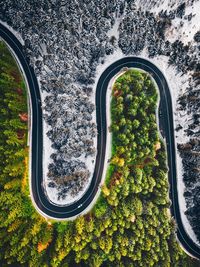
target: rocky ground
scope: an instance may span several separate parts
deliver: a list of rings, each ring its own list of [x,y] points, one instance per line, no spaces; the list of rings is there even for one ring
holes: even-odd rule
[[[16,2],[9,0],[0,3],[0,19],[16,30],[21,36],[25,43],[24,50],[40,81],[41,92],[46,95],[44,102],[44,118],[50,129],[47,133],[48,138],[52,141],[52,146],[55,152],[51,156],[48,173],[48,187],[57,189],[57,198],[65,199],[69,194],[73,198],[80,190],[84,190],[92,174],[84,160],[89,157],[95,161],[96,150],[95,143],[96,134],[94,92],[94,86],[97,66],[102,65],[109,56],[120,51],[125,55],[138,55],[145,53],[150,60],[159,57],[167,60],[168,67],[174,67],[174,77],[177,75],[187,77],[187,82],[184,89],[184,93],[180,93],[176,106],[177,118],[186,117],[187,124],[176,123],[176,135],[184,172],[183,178],[185,185],[186,215],[199,241],[200,237],[199,225],[200,221],[199,210],[200,201],[199,196],[200,187],[199,178],[200,166],[199,153],[200,149],[199,140],[199,114],[200,104],[199,100],[200,88],[200,64],[199,60],[200,40],[200,25],[196,23],[199,9],[195,8],[199,6],[199,1],[164,1],[142,0],[132,1],[128,0],[102,1],[93,0],[71,1],[52,0],[30,1],[20,1]],[[115,25],[119,25],[117,34],[109,35]]]

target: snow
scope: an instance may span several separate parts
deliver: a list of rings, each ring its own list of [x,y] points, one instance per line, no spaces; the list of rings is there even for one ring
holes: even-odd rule
[[[113,63],[118,60],[124,57],[124,55],[121,50],[122,49],[118,48],[116,49],[115,49],[114,53],[106,57],[105,60],[104,64],[102,64],[98,65],[96,71],[95,82],[93,86],[93,89],[95,92],[97,84],[99,79],[101,75],[106,69],[108,67]]]
[[[200,1],[195,3],[194,2],[193,6],[187,6],[185,10],[185,16],[192,14],[193,16],[191,20],[191,21],[180,19],[182,18],[177,18],[173,20],[172,19],[172,24],[167,30],[165,36],[168,41],[173,42],[178,39],[178,40],[182,41],[186,46],[188,43],[193,41],[193,37],[195,33],[199,30],[199,16],[197,11],[200,10]],[[181,22],[183,22],[183,24],[181,27]]]
[[[115,36],[115,37],[117,40],[118,42],[119,37],[119,33],[118,29],[121,21],[122,20],[121,16],[120,18],[116,18],[115,24],[113,26],[107,33],[107,35],[109,38],[113,36]]]
[[[44,157],[44,161],[46,161],[45,166],[43,173],[45,181],[45,185],[46,191],[51,202],[59,206],[61,205],[65,206],[71,204],[81,198],[86,191],[90,184],[93,176],[96,158],[89,157],[86,159],[82,157],[77,158],[84,161],[87,167],[91,174],[86,188],[82,191],[80,191],[78,195],[73,198],[69,196],[62,200],[63,199],[58,200],[56,197],[57,193],[58,193],[56,189],[47,187],[46,185],[48,181],[47,174],[48,169],[47,167],[50,162],[49,155],[51,155],[51,151],[48,149],[46,150],[46,147],[50,146],[51,140],[49,144],[49,142],[44,140],[44,149],[47,152],[43,154]],[[88,207],[82,212],[79,214],[86,214],[93,207],[99,196],[101,192],[101,187],[103,184],[105,179],[107,167],[108,165],[107,161],[111,156],[111,134],[108,129],[111,123],[110,112],[111,89],[112,85],[115,80],[120,74],[119,73],[114,77],[113,77],[109,84],[106,97],[106,103],[107,111],[106,109],[107,127],[107,141],[105,157],[104,163],[104,167],[100,184],[97,192],[94,198]],[[95,82],[93,86],[93,92],[89,99],[93,103],[95,103],[95,97],[96,87],[99,79],[101,75],[110,64],[119,59],[124,57],[123,53],[118,47],[112,55],[106,56],[104,64],[98,65],[96,71]],[[110,36],[113,36],[117,29],[120,21],[117,21],[113,28],[115,29],[109,32]],[[93,120],[96,124],[96,109],[92,114]],[[97,147],[97,137],[93,138],[94,143],[94,147]],[[48,131],[44,125],[44,132]],[[77,216],[71,218],[73,221]],[[43,139],[48,139],[48,137],[47,137]]]
[[[1,20],[0,19],[0,23],[10,30],[12,32],[22,45],[24,45],[24,41],[22,37],[19,32],[16,31],[10,26],[5,22]]]
[[[43,138],[44,142],[43,149],[43,174],[44,182],[43,186],[46,192],[48,199],[53,203],[59,206],[61,205],[63,206],[71,204],[75,202],[82,197],[87,190],[91,182],[93,176],[96,160],[96,156],[94,157],[89,156],[86,158],[83,156],[79,157],[78,159],[84,162],[86,166],[90,173],[90,177],[86,186],[83,190],[79,192],[76,197],[72,197],[69,195],[64,199],[57,199],[57,195],[58,191],[56,188],[51,188],[47,186],[49,181],[47,176],[48,170],[48,166],[52,161],[49,156],[54,152],[54,149],[50,147],[52,143],[47,136]],[[105,63],[98,66],[97,67],[95,81],[92,94],[90,97],[90,101],[95,104],[95,97],[96,87],[100,76],[107,67],[115,61],[123,57],[122,51],[118,47],[113,54],[106,57]],[[118,29],[120,22],[122,18],[117,18],[115,23],[111,29],[107,33],[108,37],[115,36],[117,42],[118,42],[119,34]],[[105,162],[110,158],[110,152],[111,137],[108,133],[107,140],[106,155]],[[46,134],[50,128],[43,119],[43,134]],[[107,165],[105,163],[102,178],[101,185],[102,185],[105,178],[106,171]],[[96,109],[92,114],[92,121],[96,123]],[[44,91],[41,95],[43,102],[47,94]],[[94,143],[94,147],[97,147],[97,137],[93,138]],[[100,193],[100,188],[96,198],[92,201],[91,206],[94,204],[97,198]],[[109,103],[108,99],[110,98],[109,93],[109,89],[107,92],[107,103]],[[109,121],[109,116],[108,114],[110,110],[108,106],[107,111],[107,117]],[[108,123],[110,126],[110,121]]]
[[[197,245],[200,245],[199,241],[198,241],[194,232],[185,214],[186,209],[187,210],[186,206],[186,202],[183,194],[185,189],[184,183],[182,178],[184,173],[182,164],[182,160],[179,154],[180,153],[176,153],[176,159],[177,171],[178,189],[179,205],[181,214],[181,218],[183,223],[184,228],[186,232],[192,239]]]
[[[185,186],[183,180],[183,173],[182,160],[177,149],[177,143],[186,143],[189,141],[189,137],[185,133],[184,131],[187,127],[187,121],[191,119],[188,115],[177,109],[177,101],[179,96],[184,94],[187,90],[188,84],[188,75],[181,75],[177,73],[174,67],[168,65],[167,61],[167,57],[163,56],[159,56],[152,59],[148,58],[146,53],[144,49],[142,56],[156,65],[163,73],[167,81],[170,90],[173,108],[174,122],[174,130],[179,123],[183,128],[177,132],[175,130],[175,144],[176,154],[177,176],[177,183],[179,203],[181,214],[182,221],[186,232],[190,236],[191,236],[195,243],[199,244],[196,237],[194,232],[185,214],[186,208],[186,202],[183,194],[185,189]]]
[[[56,199],[56,192],[51,189],[53,188],[50,188],[47,186],[48,182],[47,180],[48,166],[52,161],[50,157],[51,154],[55,152],[55,150],[51,147],[52,143],[50,139],[47,137],[46,133],[50,130],[50,126],[46,123],[44,119],[43,120],[43,187],[49,200],[54,203],[54,199]],[[44,91],[41,95],[42,106],[43,108],[45,96],[49,95],[45,92]]]
[[[192,4],[191,1],[186,1],[186,3],[185,13],[183,17],[183,19],[179,18],[178,17],[172,20],[172,24],[166,31],[165,37],[167,41],[174,42],[175,40],[179,40],[182,41],[185,45],[192,41],[193,41],[193,37],[195,33],[199,30],[199,16],[198,12],[200,9],[200,1],[196,0]],[[136,2],[136,6],[142,8],[142,10],[146,10],[151,12],[155,14],[157,14],[163,10],[173,10],[177,9],[178,6],[185,2],[185,1],[179,0],[164,0],[160,1],[152,0],[137,0]],[[193,15],[192,19],[188,22],[187,16],[189,15],[191,14]],[[181,23],[183,23],[182,27]]]
[[[135,5],[136,3],[137,8],[141,8],[145,10],[147,10],[154,13],[158,14],[161,10],[165,10],[169,8],[169,0],[163,0],[159,1],[153,0],[136,0]]]
[[[50,157],[51,153],[55,153],[55,149],[51,148],[52,143],[51,141],[46,134],[51,128],[45,121],[43,118],[43,172],[43,187],[45,191],[46,195],[49,200],[49,201],[58,206],[64,206],[69,205],[77,201],[78,200],[84,195],[88,188],[92,180],[96,159],[96,157],[88,156],[86,159],[83,154],[78,158],[75,159],[77,160],[77,159],[84,162],[86,166],[90,173],[90,176],[87,184],[83,191],[79,191],[79,193],[74,197],[67,195],[64,200],[63,198],[58,199],[57,196],[58,192],[57,188],[52,188],[48,186],[49,180],[47,175],[48,171],[48,165],[53,161]],[[44,106],[44,100],[49,94],[45,91],[41,93],[42,106]],[[94,143],[94,147],[97,147],[97,137],[93,138]],[[94,92],[91,97],[93,102],[95,98],[95,96]],[[70,159],[72,160],[76,158]],[[96,116],[95,119],[96,121]]]
[[[193,4],[191,0],[163,0],[159,1],[155,0],[136,0],[135,4],[139,9],[139,7],[146,11],[152,12],[155,14],[157,14],[163,10],[170,10],[177,9],[177,7],[185,2],[186,2],[187,6],[191,6],[191,5],[195,6],[196,3],[198,3],[198,0],[195,0]],[[192,8],[194,9],[196,8]]]

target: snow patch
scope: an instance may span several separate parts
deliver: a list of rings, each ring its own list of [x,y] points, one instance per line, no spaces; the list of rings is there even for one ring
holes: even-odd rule
[[[192,1],[190,0],[159,0],[161,1],[153,0],[136,0],[136,2],[135,3],[138,8],[141,8],[146,11],[152,12],[155,14],[157,14],[163,10],[173,10],[178,8],[181,4],[186,3],[187,6],[192,6],[190,7],[194,10],[193,6],[199,1],[197,0]]]
[[[9,32],[10,30],[24,47],[24,41],[20,33],[16,31],[10,26],[5,22],[1,20],[0,19],[0,23],[6,27],[8,30],[9,28]]]
[[[192,14],[192,18],[190,21],[187,19],[176,18],[172,20],[172,24],[166,31],[165,36],[168,41],[173,42],[177,40],[183,41],[182,42],[186,45],[190,42],[194,42],[193,38],[195,34],[199,29],[199,15],[197,11],[200,10],[200,1],[195,3],[194,2],[193,6],[186,6],[185,10],[185,14],[184,16],[185,18]]]
[[[117,18],[114,25],[113,26],[107,33],[107,35],[110,39],[113,35],[115,37],[118,42],[119,37],[119,33],[118,29],[121,21],[123,19],[121,18]]]

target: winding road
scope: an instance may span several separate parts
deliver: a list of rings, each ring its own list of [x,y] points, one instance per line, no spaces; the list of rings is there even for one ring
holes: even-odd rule
[[[38,211],[44,215],[52,218],[61,219],[70,218],[77,215],[86,209],[90,205],[99,189],[103,170],[106,146],[107,127],[106,124],[106,93],[109,82],[123,67],[139,68],[150,73],[156,82],[158,86],[160,94],[160,100],[159,109],[162,114],[159,119],[159,126],[162,131],[162,135],[166,138],[166,143],[168,158],[169,173],[168,174],[170,186],[170,199],[172,200],[171,213],[177,224],[177,237],[184,249],[194,257],[200,259],[200,247],[195,244],[187,234],[182,223],[178,200],[176,166],[176,159],[172,105],[171,97],[169,88],[165,78],[161,71],[152,63],[142,58],[134,57],[125,57],[111,64],[102,74],[98,82],[96,90],[96,100],[97,128],[98,132],[97,143],[97,156],[94,174],[90,185],[83,197],[75,203],[67,206],[61,207],[49,202],[42,187],[43,176],[42,161],[43,134],[41,100],[39,86],[33,68],[30,67],[23,53],[23,47],[16,37],[4,26],[0,24],[0,35],[10,47],[19,61],[28,84],[30,98],[32,122],[31,133],[31,142],[30,146],[31,150],[31,192],[33,201]]]

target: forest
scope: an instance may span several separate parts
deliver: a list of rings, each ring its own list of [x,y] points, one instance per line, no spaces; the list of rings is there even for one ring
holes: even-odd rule
[[[169,216],[169,210],[168,187],[165,149],[159,138],[155,118],[155,109],[157,101],[157,92],[148,74],[133,70],[127,72],[117,80],[113,87],[113,93],[111,106],[112,122],[112,158],[108,170],[105,184],[102,188],[102,194],[93,209],[87,214],[69,222],[58,222],[45,219],[37,213],[31,203],[28,182],[28,157],[27,134],[28,127],[27,100],[26,88],[23,79],[13,58],[3,42],[0,42],[0,122],[1,126],[0,151],[1,160],[0,177],[0,258],[1,266],[31,266],[44,267],[51,266],[55,267],[88,266],[94,267],[103,266],[160,266],[186,267],[195,266],[193,262],[179,247],[174,236],[174,223]]]

